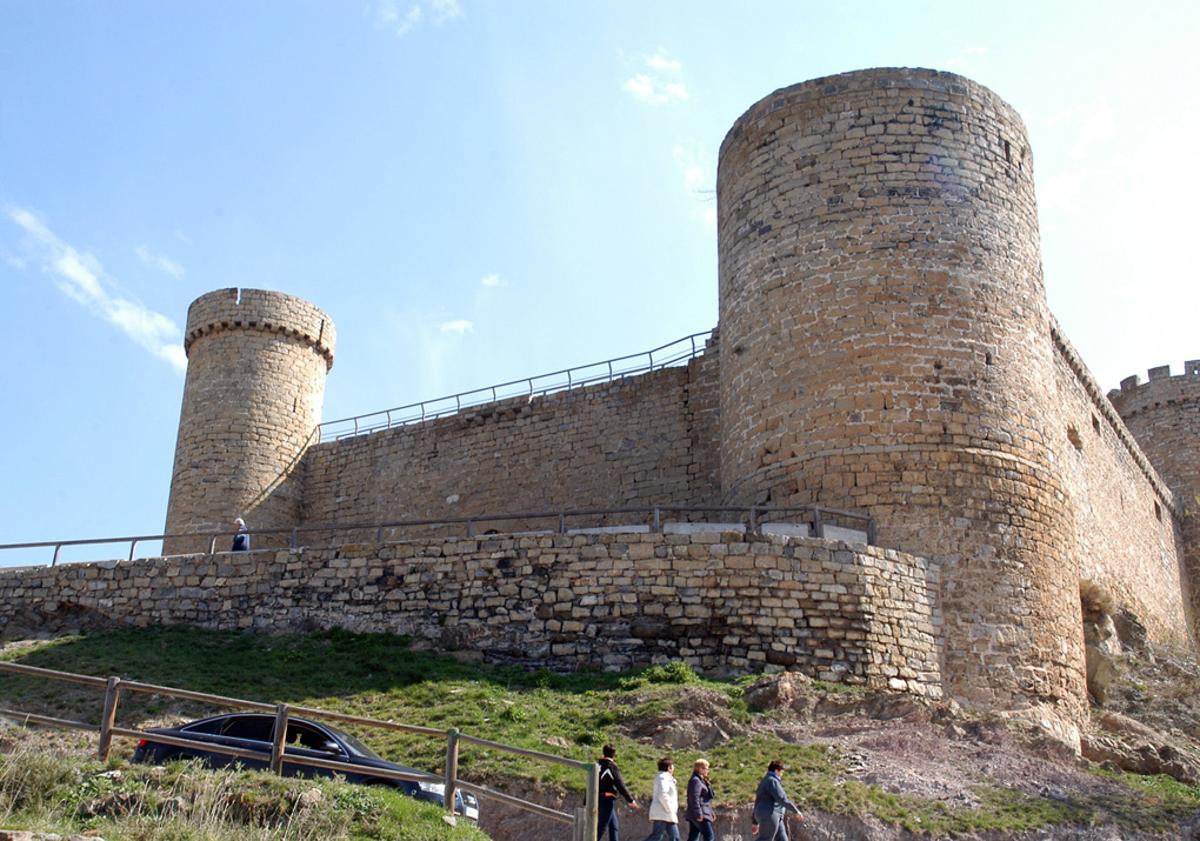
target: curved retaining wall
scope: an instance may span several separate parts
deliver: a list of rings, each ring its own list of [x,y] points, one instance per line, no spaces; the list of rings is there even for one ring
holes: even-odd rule
[[[332,365],[336,338],[332,321],[318,308],[294,296],[261,290],[222,289],[199,297],[189,308],[185,341],[188,361],[165,532],[232,530],[231,520],[243,515],[252,529],[290,528],[300,521],[303,488],[297,474],[300,459],[321,417],[326,373]],[[207,541],[167,540],[164,552],[204,551]]]
[[[750,108],[732,127],[721,148],[718,179],[721,344],[721,474],[724,497],[740,503],[807,504],[866,510],[877,519],[880,543],[927,554],[943,563],[947,689],[960,698],[1001,709],[1048,702],[1075,723],[1086,716],[1075,531],[1052,430],[1053,350],[1041,273],[1032,161],[1024,127],[1016,112],[988,89],[956,75],[924,70],[880,69],[818,79],[777,91]]]
[[[779,666],[800,669],[815,677],[939,696],[937,570],[925,560],[890,550],[805,538],[749,538],[729,533],[688,535],[656,534],[530,535],[347,546],[338,549],[225,553],[0,571],[0,637],[112,624],[184,623],[213,628],[291,631],[331,627],[411,635],[428,645],[476,651],[487,658],[558,667],[628,668],[679,658],[706,672],[744,672]]]

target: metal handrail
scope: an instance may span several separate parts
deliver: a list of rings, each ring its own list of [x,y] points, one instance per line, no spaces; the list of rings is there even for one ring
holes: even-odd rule
[[[710,330],[687,336],[648,351],[583,365],[397,407],[324,422],[318,425],[318,440],[323,442],[347,438],[458,413],[464,409],[515,397],[531,398],[553,392],[569,390],[600,382],[608,382],[628,376],[672,366],[703,354],[705,346],[714,331]],[[614,367],[634,360],[639,362],[625,367]],[[581,376],[592,369],[602,369]],[[539,385],[544,379],[552,382]]]
[[[251,536],[288,535],[289,548],[300,549],[300,534],[316,532],[374,531],[376,543],[383,543],[384,531],[412,527],[464,526],[467,538],[477,537],[475,525],[516,520],[550,520],[555,523],[554,532],[567,533],[567,518],[604,517],[612,515],[640,515],[648,519],[653,532],[661,530],[664,513],[735,513],[744,517],[750,530],[757,531],[774,514],[803,514],[802,520],[812,525],[815,536],[823,538],[825,525],[830,518],[844,518],[864,523],[868,544],[876,543],[875,522],[869,514],[815,506],[734,506],[656,505],[635,507],[568,509],[528,512],[511,512],[436,519],[417,519],[364,523],[332,523],[247,531]],[[130,543],[127,560],[133,560],[137,543],[176,539],[208,539],[208,554],[215,554],[217,539],[232,537],[233,531],[198,532],[0,544],[0,551],[54,547],[54,554],[48,566],[57,566],[62,547]]]

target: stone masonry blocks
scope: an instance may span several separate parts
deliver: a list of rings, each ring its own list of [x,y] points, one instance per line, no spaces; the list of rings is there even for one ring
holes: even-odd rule
[[[1186,641],[1190,579],[1192,632],[1198,641],[1200,362],[1189,360],[1178,378],[1159,365],[1145,385],[1132,376],[1106,398],[1047,310],[1041,275],[1031,156],[1020,117],[990,91],[959,76],[927,70],[881,69],[828,77],[777,91],[746,111],[721,145],[718,180],[720,323],[703,354],[680,366],[536,397],[502,400],[450,416],[317,444],[325,375],[334,359],[335,331],[327,315],[305,301],[273,291],[225,289],[200,297],[189,310],[185,340],[189,360],[167,521],[170,533],[225,529],[240,514],[256,529],[301,527],[305,540],[328,548],[0,573],[0,624],[53,627],[76,615],[137,624],[161,621],[282,630],[311,624],[408,633],[429,644],[483,649],[517,661],[615,668],[682,657],[702,669],[740,671],[792,667],[829,679],[954,696],[994,710],[1032,706],[1069,727],[1085,715],[1080,587],[1104,590],[1161,642]],[[479,525],[507,533],[447,541],[443,530],[384,529],[379,545],[376,524],[524,511],[724,504],[819,505],[871,514],[883,549],[727,535],[513,535],[558,525],[535,517]],[[619,527],[643,520],[634,513],[564,525]],[[207,549],[207,541],[168,540],[166,553]],[[331,533],[318,527],[349,522],[366,528]]]
[[[930,555],[948,566],[944,592],[946,678],[951,694],[994,707],[1024,706],[1032,695],[1052,702],[1064,719],[1078,722],[1086,715],[1075,534],[1051,438],[1053,349],[1042,279],[1031,154],[1022,122],[1014,110],[984,87],[955,75],[923,70],[879,69],[819,79],[777,91],[753,106],[734,124],[721,147],[718,178],[721,344],[721,475],[723,495],[729,502],[821,505],[870,511],[877,519],[880,543]]]
[[[243,515],[253,529],[290,529],[299,523],[303,490],[299,474],[300,461],[321,418],[325,377],[334,360],[335,334],[332,320],[313,305],[289,295],[261,290],[222,289],[199,297],[189,309],[185,345],[189,357],[165,530],[169,534],[232,529],[231,520]],[[165,541],[164,552],[173,553],[207,549],[204,539],[176,538]],[[262,540],[278,545],[281,539],[263,536]]]

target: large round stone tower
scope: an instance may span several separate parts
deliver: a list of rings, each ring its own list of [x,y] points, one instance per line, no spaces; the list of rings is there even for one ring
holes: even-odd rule
[[[1200,360],[1186,361],[1183,375],[1172,376],[1168,365],[1148,370],[1149,382],[1141,385],[1136,374],[1121,381],[1121,389],[1109,392],[1109,399],[1152,464],[1173,492],[1183,519],[1185,550],[1184,562],[1188,580],[1191,631],[1194,643],[1200,650]]]
[[[932,557],[943,563],[944,679],[951,694],[998,710],[1038,706],[1067,731],[1086,714],[1078,567],[1070,511],[1056,464],[1051,335],[1041,272],[1031,153],[1020,116],[991,91],[960,76],[927,70],[875,69],[818,79],[774,92],[739,117],[722,144],[719,162],[721,490],[729,504],[812,504],[869,511],[876,519],[880,544]]]
[[[189,308],[185,336],[188,363],[165,530],[168,534],[229,530],[235,517],[244,517],[252,530],[293,527],[299,522],[302,489],[296,469],[321,417],[326,374],[334,362],[335,325],[325,313],[304,300],[278,292],[233,288],[214,291],[196,299]],[[170,539],[163,545],[166,554],[208,550],[208,540]],[[254,546],[277,545],[286,539],[255,538]]]

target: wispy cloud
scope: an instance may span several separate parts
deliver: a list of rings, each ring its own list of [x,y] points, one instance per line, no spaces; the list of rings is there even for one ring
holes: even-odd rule
[[[404,37],[427,20],[436,26],[464,16],[464,12],[458,0],[412,0],[412,2],[401,2],[397,0],[379,0],[376,9],[376,18],[379,24],[393,31],[397,37]]]
[[[480,282],[482,286],[492,288],[502,288],[510,286],[508,281],[502,278],[499,274],[492,273],[482,277]]]
[[[444,322],[439,325],[439,330],[443,333],[459,335],[463,335],[473,331],[474,325],[471,321],[464,319],[457,319],[450,321]]]
[[[47,275],[53,278],[56,286],[67,296],[117,328],[141,347],[167,362],[180,372],[186,370],[186,358],[181,342],[181,330],[171,319],[144,306],[110,291],[111,281],[107,278],[99,261],[89,253],[79,251],[59,238],[33,211],[17,206],[4,207],[4,214],[24,232],[33,255],[32,261]]]
[[[177,279],[181,279],[185,273],[183,266],[166,255],[153,252],[146,245],[138,245],[134,250],[135,254],[144,265],[163,272]]]
[[[645,64],[650,72],[637,73],[625,82],[623,87],[637,101],[652,105],[662,105],[689,99],[689,94],[682,77],[683,70],[681,62],[668,57],[661,47],[655,54],[645,59]]]
[[[684,189],[693,203],[689,215],[702,222],[708,229],[715,231],[716,226],[715,185],[715,167],[707,163],[698,150],[697,144],[681,144],[673,146],[672,155],[681,176]]]

